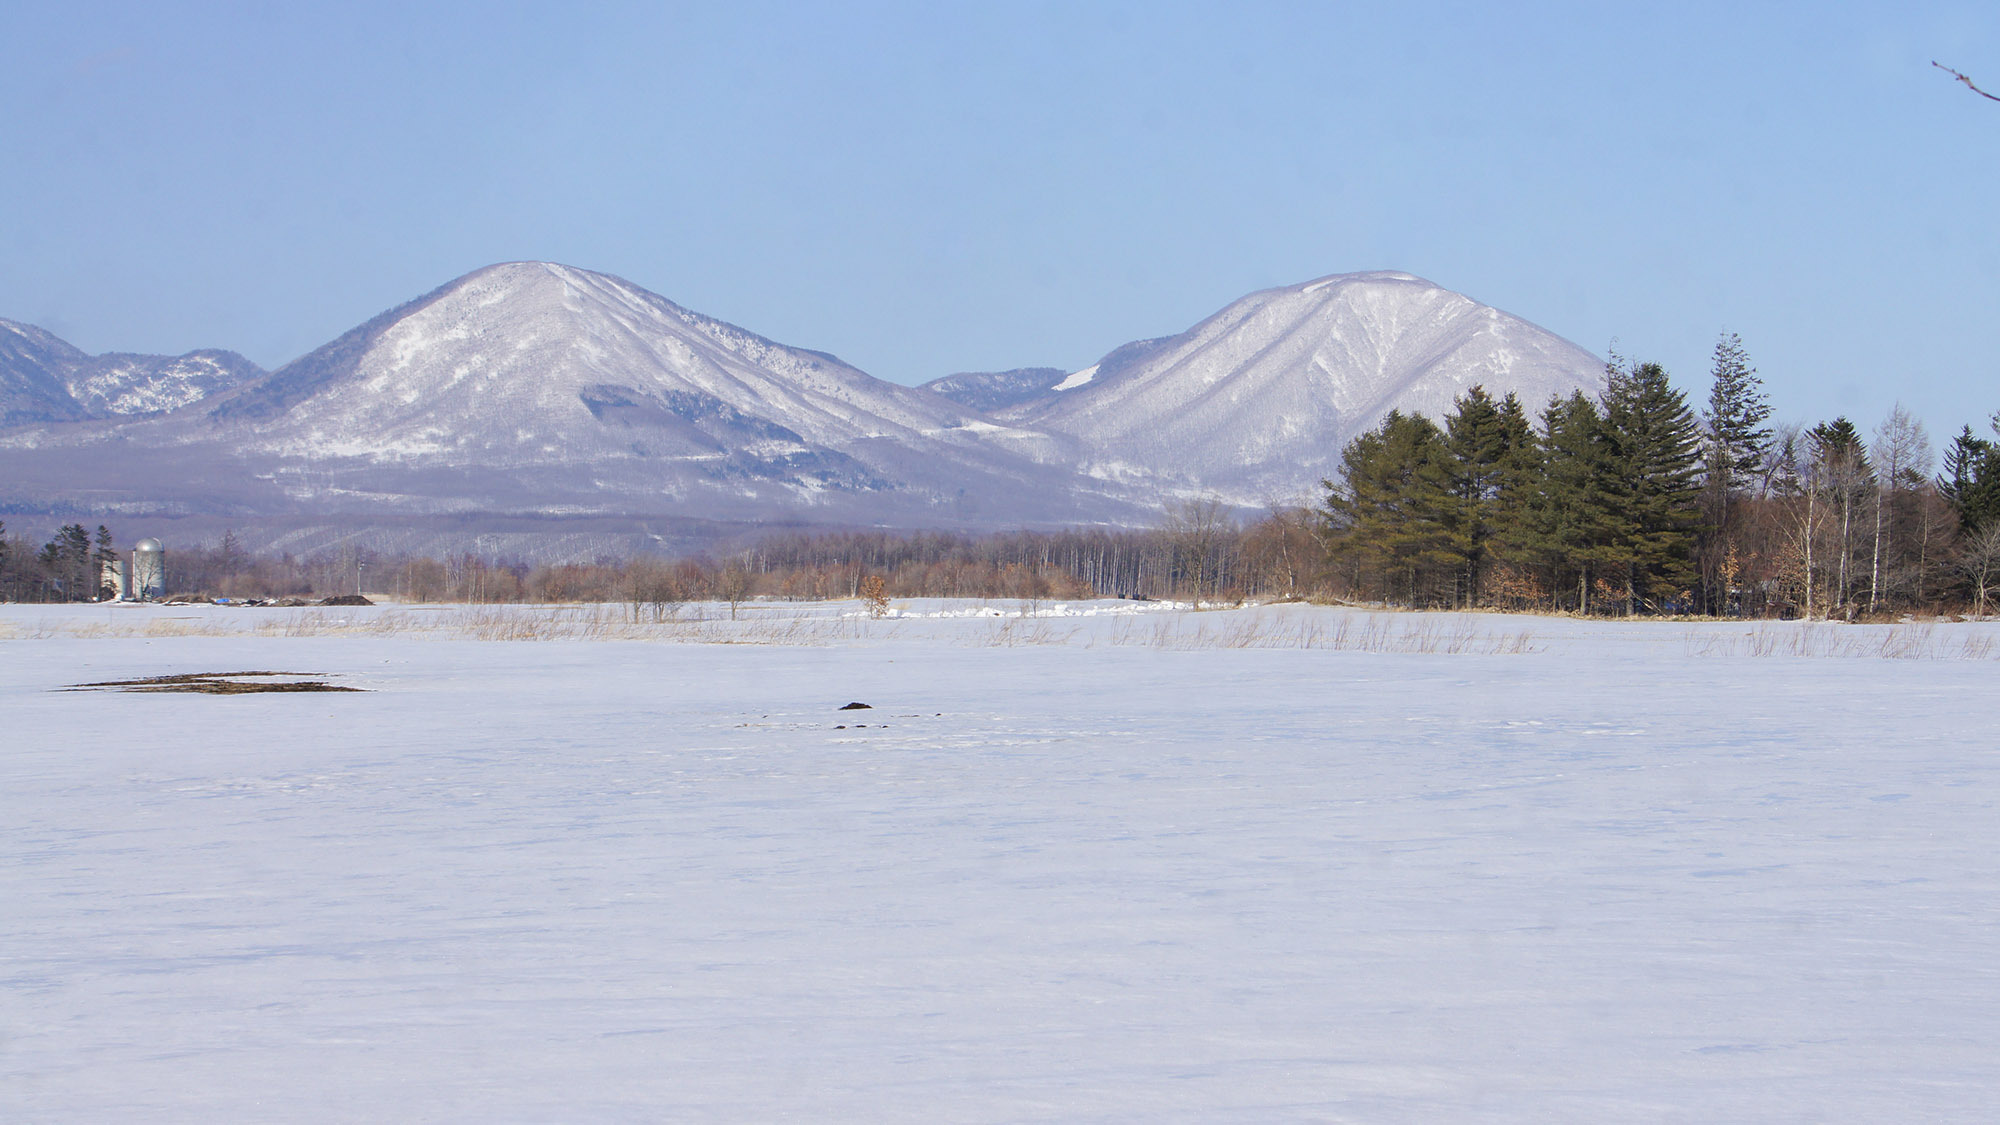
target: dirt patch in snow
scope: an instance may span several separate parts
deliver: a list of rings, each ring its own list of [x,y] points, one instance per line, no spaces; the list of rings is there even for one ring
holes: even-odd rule
[[[321,679],[303,678],[314,674],[267,671],[229,672],[181,674],[128,680],[95,682],[73,685],[66,690],[112,690],[130,692],[169,692],[225,695],[261,693],[359,692],[363,689],[333,684]]]

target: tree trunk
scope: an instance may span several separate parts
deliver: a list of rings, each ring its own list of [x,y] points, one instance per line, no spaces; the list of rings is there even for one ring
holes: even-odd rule
[[[1877,611],[1879,590],[1883,533],[1883,510],[1885,506],[1883,497],[1878,489],[1875,506],[1874,528],[1869,597],[1869,611],[1871,615]]]

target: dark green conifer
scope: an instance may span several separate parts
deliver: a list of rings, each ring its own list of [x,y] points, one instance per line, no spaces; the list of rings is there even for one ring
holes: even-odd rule
[[[1613,542],[1615,561],[1623,566],[1622,578],[1628,614],[1644,602],[1656,605],[1690,591],[1695,581],[1692,550],[1699,513],[1699,466],[1702,449],[1700,426],[1682,393],[1672,387],[1667,374],[1659,364],[1646,363],[1612,375],[1604,395],[1604,427],[1610,449],[1611,491],[1619,519]]]
[[[1962,527],[1970,533],[1978,534],[2000,518],[2000,443],[1977,437],[1967,425],[1946,450],[1943,457],[1942,472],[1937,481],[1939,491],[1957,513]],[[1995,417],[1995,431],[2000,434],[2000,416]]]
[[[1383,582],[1387,596],[1418,604],[1430,600],[1433,572],[1452,563],[1440,510],[1447,498],[1444,437],[1428,418],[1391,411],[1377,428],[1354,439],[1343,452],[1341,481],[1328,483],[1327,513],[1332,550],[1362,574],[1374,575]]]
[[[1583,614],[1592,611],[1591,587],[1611,561],[1610,548],[1617,520],[1607,485],[1610,469],[1604,421],[1596,403],[1579,391],[1564,399],[1553,399],[1542,413],[1541,466],[1537,486],[1527,499],[1527,523],[1522,545],[1553,592],[1573,586],[1577,592],[1572,607]]]

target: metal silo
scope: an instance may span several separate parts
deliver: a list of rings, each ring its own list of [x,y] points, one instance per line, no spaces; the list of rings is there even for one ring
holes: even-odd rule
[[[164,547],[158,539],[146,538],[135,544],[132,557],[130,596],[138,600],[156,599],[164,595],[166,572]]]

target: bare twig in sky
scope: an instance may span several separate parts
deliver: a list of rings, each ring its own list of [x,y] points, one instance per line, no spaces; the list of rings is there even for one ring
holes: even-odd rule
[[[1980,88],[1966,75],[1935,61],[1931,64],[1937,68],[1943,70],[1977,94],[1990,100],[2000,101],[2000,96],[1985,91]]]

